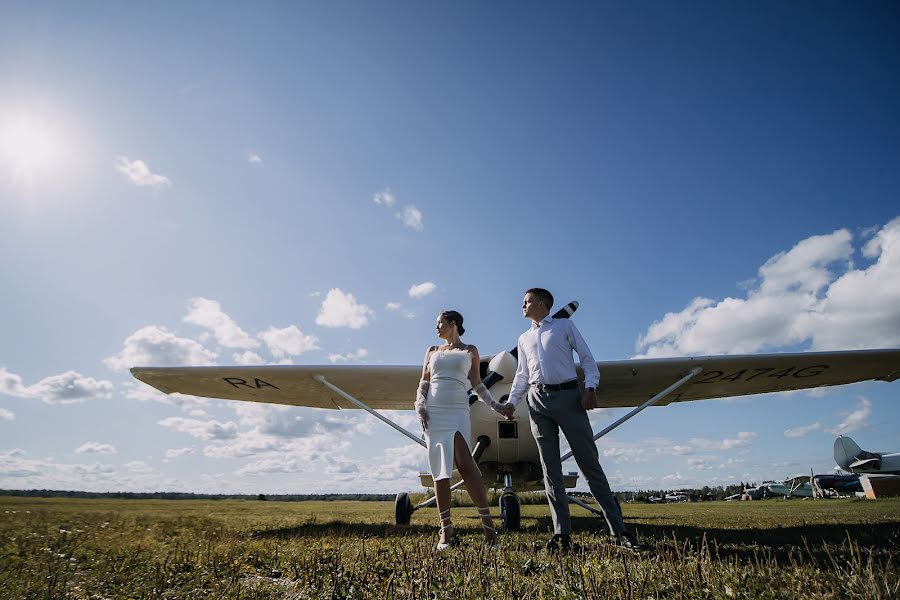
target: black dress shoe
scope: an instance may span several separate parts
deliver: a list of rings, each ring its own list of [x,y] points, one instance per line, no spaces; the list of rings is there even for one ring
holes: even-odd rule
[[[568,553],[572,548],[571,536],[567,534],[554,534],[547,543],[546,546],[547,551],[553,553],[557,552],[564,553]]]
[[[647,546],[639,542],[629,534],[625,532],[618,534],[614,539],[614,544],[619,547],[636,552],[644,552],[648,550]]]

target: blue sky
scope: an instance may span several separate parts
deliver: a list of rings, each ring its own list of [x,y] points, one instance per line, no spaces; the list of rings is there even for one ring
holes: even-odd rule
[[[524,288],[548,286],[560,302],[580,300],[576,322],[598,358],[900,346],[900,12],[895,3],[759,3],[725,6],[702,3],[570,3],[308,3],[78,4],[33,2],[0,7],[0,390],[0,487],[246,492],[393,491],[414,488],[425,453],[364,415],[159,397],[130,379],[126,366],[151,363],[416,364],[433,340],[433,316],[444,307],[466,315],[467,339],[488,353],[511,347],[526,324],[518,311]],[[602,442],[603,463],[615,489],[691,486],[773,478],[832,467],[831,446],[836,430],[848,433],[869,450],[897,450],[900,419],[896,385],[870,383],[821,392],[686,404],[647,411]],[[622,413],[607,410],[591,416],[599,426]]]

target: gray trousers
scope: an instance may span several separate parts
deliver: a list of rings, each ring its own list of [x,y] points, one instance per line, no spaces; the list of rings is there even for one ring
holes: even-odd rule
[[[573,452],[578,466],[584,475],[592,494],[598,502],[609,526],[611,534],[616,535],[625,531],[621,510],[610,488],[606,477],[599,463],[598,453],[587,413],[581,406],[581,391],[577,388],[557,391],[543,390],[531,385],[527,396],[532,432],[538,445],[547,496],[549,501],[555,534],[570,534],[571,522],[567,496],[565,489],[560,458],[559,431],[563,432]]]

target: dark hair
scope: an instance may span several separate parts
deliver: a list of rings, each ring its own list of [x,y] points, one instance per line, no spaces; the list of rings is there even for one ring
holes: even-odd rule
[[[465,330],[463,326],[463,316],[459,312],[452,310],[445,310],[440,313],[442,318],[446,321],[455,323],[457,327],[458,333],[460,336],[464,334]]]
[[[526,294],[531,294],[536,297],[544,303],[548,311],[552,308],[554,301],[552,294],[548,290],[541,288],[533,288],[526,290]]]

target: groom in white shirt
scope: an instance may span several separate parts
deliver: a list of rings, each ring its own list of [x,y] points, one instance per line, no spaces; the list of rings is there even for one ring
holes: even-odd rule
[[[527,395],[532,432],[537,442],[555,533],[546,545],[549,551],[568,551],[571,546],[571,523],[560,458],[559,431],[563,431],[576,460],[604,514],[616,544],[627,549],[640,551],[646,548],[626,532],[620,507],[611,491],[606,477],[599,463],[597,450],[587,412],[596,407],[595,391],[599,381],[599,371],[591,353],[580,333],[570,319],[554,319],[549,316],[554,299],[548,290],[533,287],[526,292],[523,302],[523,315],[533,323],[518,339],[518,365],[508,402],[504,404],[507,416],[511,417],[518,403]],[[584,391],[580,393],[572,351],[577,353],[585,376]]]

